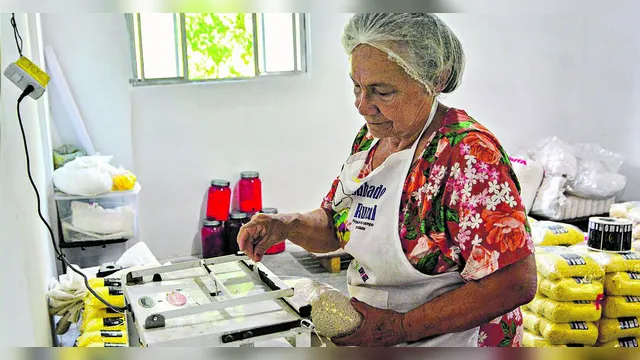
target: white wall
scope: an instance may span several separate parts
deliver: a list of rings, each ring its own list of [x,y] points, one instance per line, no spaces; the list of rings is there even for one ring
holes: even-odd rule
[[[204,196],[210,179],[219,177],[236,180],[241,170],[258,169],[263,180],[265,205],[278,207],[283,211],[305,211],[317,206],[346,157],[355,132],[362,123],[352,105],[347,63],[338,40],[347,14],[313,14],[311,18],[312,67],[310,75],[287,78],[273,78],[242,82],[131,88],[128,84],[130,59],[124,17],[120,14],[44,14],[45,44],[53,44],[92,136],[105,152],[119,152],[118,158],[127,159],[126,149],[130,145],[135,170],[143,186],[141,201],[141,237],[160,258],[186,255],[197,251],[197,232]],[[445,99],[445,103],[463,108],[494,131],[509,151],[546,136],[558,134],[569,141],[595,141],[625,155],[629,163],[624,169],[631,178],[626,197],[640,198],[640,163],[633,156],[640,150],[633,139],[640,136],[640,130],[629,126],[638,115],[637,88],[640,72],[635,69],[639,43],[632,38],[640,29],[632,16],[532,15],[481,16],[466,14],[444,14],[444,18],[460,35],[468,56],[467,72],[462,87]],[[102,79],[99,87],[85,80],[97,72]]]
[[[131,140],[131,105],[130,96],[131,88],[128,83],[131,66],[129,55],[129,42],[123,14],[42,13],[43,40],[45,45],[53,48],[78,109],[97,152],[114,156],[113,165],[133,166],[133,152]],[[55,88],[50,87],[52,117],[67,119],[68,115],[60,100]],[[73,133],[63,128],[57,129],[62,141],[73,139]]]
[[[640,135],[640,72],[637,65],[640,61],[640,43],[637,39],[640,27],[635,14],[580,15],[554,14],[536,15],[524,14],[499,15],[451,14],[442,15],[460,37],[467,55],[467,69],[461,89],[446,97],[445,102],[465,109],[492,130],[510,152],[549,136],[558,136],[570,142],[595,142],[626,157],[622,171],[628,176],[628,184],[623,196],[628,199],[640,199],[640,159],[637,155],[640,149],[637,139]]]
[[[47,305],[45,295],[49,281],[56,273],[52,247],[48,233],[38,217],[36,199],[27,176],[24,150],[16,110],[16,102],[21,91],[2,75],[1,85],[2,95],[0,106],[0,187],[0,241],[2,245],[2,259],[0,265],[0,309],[0,346],[50,346],[52,342]],[[50,183],[45,180],[52,166],[47,124],[43,114],[45,97],[36,101],[26,97],[21,106],[22,118],[27,138],[34,180],[41,194],[42,204],[41,209],[46,219],[52,189]],[[24,44],[23,54],[38,64],[42,64],[34,15],[16,14],[16,19]],[[3,71],[8,64],[17,60],[18,54],[9,20],[11,14],[2,14],[0,18],[1,32],[1,66]]]

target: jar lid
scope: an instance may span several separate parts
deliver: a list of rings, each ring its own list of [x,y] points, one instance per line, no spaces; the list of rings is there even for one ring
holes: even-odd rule
[[[244,219],[248,218],[248,214],[240,212],[235,212],[230,214],[230,219],[238,220],[240,219]]]
[[[272,208],[263,208],[261,211],[261,213],[268,214],[278,214],[278,212],[277,208],[270,207]]]
[[[220,179],[214,179],[211,181],[211,185],[213,186],[228,187],[230,184],[230,182],[226,180]]]
[[[241,178],[245,179],[258,178],[259,176],[259,172],[255,171],[244,171],[246,172],[241,172]]]
[[[208,227],[214,227],[219,226],[222,224],[221,221],[215,220],[204,220],[203,222],[203,226]]]

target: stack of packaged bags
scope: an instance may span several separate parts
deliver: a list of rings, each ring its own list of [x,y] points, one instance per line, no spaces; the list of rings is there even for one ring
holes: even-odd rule
[[[532,240],[535,246],[570,246],[582,243],[585,241],[585,233],[577,227],[572,225],[559,222],[547,221],[537,221],[531,218],[528,219],[531,228]]]
[[[540,247],[536,249],[536,259],[538,275],[538,291],[534,300],[523,308],[523,318],[525,330],[522,343],[526,347],[573,347],[594,346],[598,340],[598,323],[603,312],[597,301],[603,292],[603,283],[604,271],[597,263],[588,256],[584,256],[566,247],[557,247]]]
[[[634,251],[623,253],[615,253],[590,251],[585,245],[571,247],[573,250],[581,254],[586,254],[602,267],[605,273],[604,280],[604,291],[605,295],[602,304],[603,316],[599,323],[599,331],[598,346],[607,347],[638,347],[638,340],[640,336],[640,254]]]
[[[127,328],[126,315],[115,311],[109,308],[93,295],[93,294],[88,293],[85,299],[80,329],[81,333],[76,342],[77,347],[128,347],[128,333]],[[119,279],[99,278],[89,279],[89,284],[93,290],[105,300],[111,304],[118,307],[123,307],[125,302],[122,290],[122,284]]]

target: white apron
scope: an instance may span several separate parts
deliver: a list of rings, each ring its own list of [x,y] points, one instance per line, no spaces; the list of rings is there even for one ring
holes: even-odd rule
[[[434,101],[429,118],[421,134],[411,148],[392,154],[378,167],[363,179],[356,179],[368,156],[368,151],[359,152],[349,157],[343,167],[333,204],[334,211],[343,211],[348,208],[348,224],[350,224],[350,237],[344,250],[354,257],[347,272],[348,289],[351,296],[376,308],[393,310],[404,313],[420,306],[438,296],[465,284],[459,273],[453,272],[431,276],[421,273],[412,266],[402,249],[399,233],[399,215],[401,199],[404,183],[410,169],[418,142],[435,116],[438,101]],[[478,327],[464,332],[447,334],[412,343],[406,343],[398,346],[408,346],[477,347]]]

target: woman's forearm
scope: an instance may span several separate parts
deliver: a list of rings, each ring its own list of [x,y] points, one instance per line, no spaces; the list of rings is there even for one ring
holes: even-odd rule
[[[302,247],[308,251],[318,253],[324,253],[334,251],[339,249],[340,245],[330,213],[324,209],[318,209],[308,213],[286,214],[282,214],[281,218],[287,227],[287,238],[295,244]]]
[[[459,288],[444,294],[405,314],[402,322],[403,332],[406,337],[406,341],[415,341],[434,336],[465,331],[487,323],[496,318],[509,312],[518,307],[531,301],[535,293],[537,284],[534,255],[532,255],[478,281],[469,282]]]

